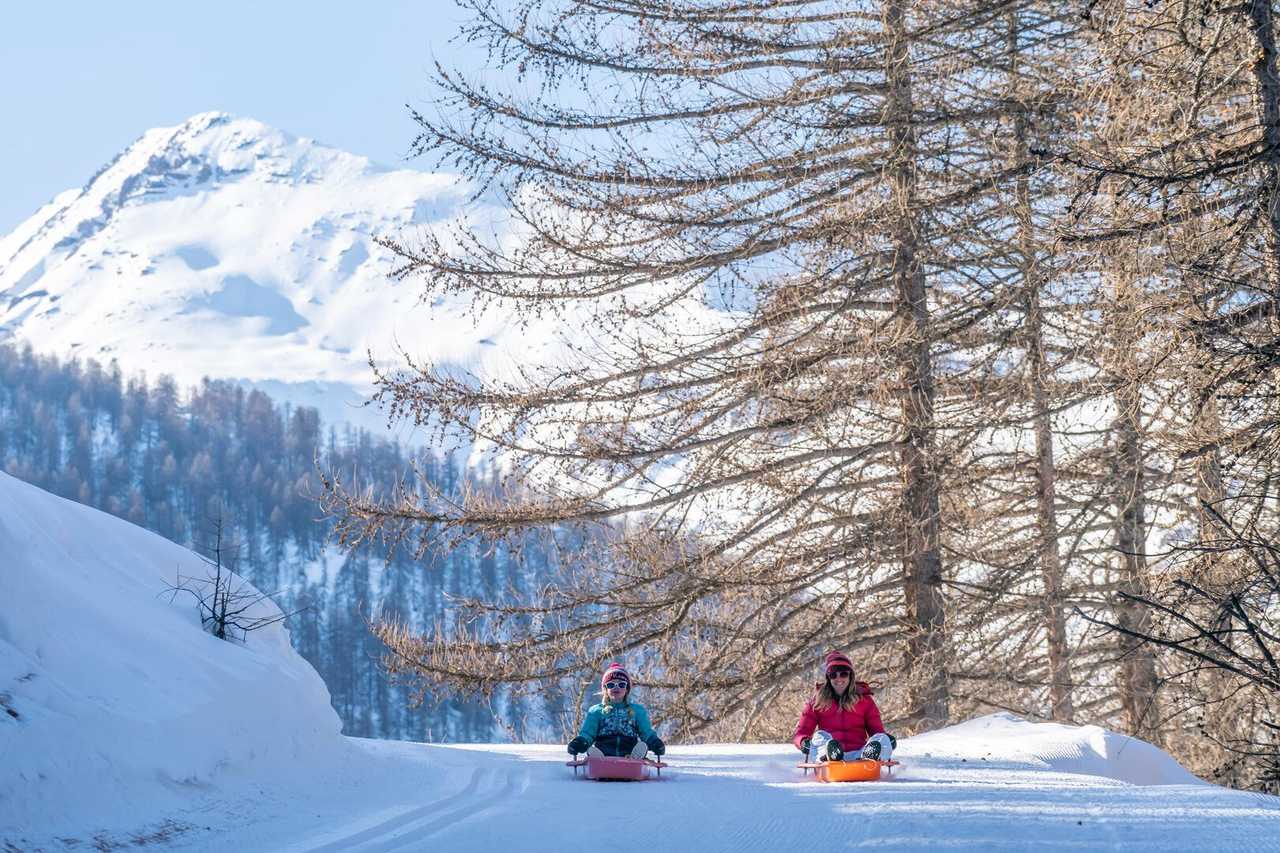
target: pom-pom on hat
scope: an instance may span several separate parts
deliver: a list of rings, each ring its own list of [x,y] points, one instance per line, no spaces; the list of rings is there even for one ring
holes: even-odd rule
[[[600,682],[602,690],[606,689],[605,686],[610,680],[616,680],[620,678],[626,681],[629,689],[631,684],[630,676],[620,663],[613,662],[606,667]]]
[[[852,678],[853,666],[850,658],[843,653],[838,651],[832,651],[827,654],[824,661],[823,671],[824,677],[829,677],[832,670],[841,667],[849,669]]]

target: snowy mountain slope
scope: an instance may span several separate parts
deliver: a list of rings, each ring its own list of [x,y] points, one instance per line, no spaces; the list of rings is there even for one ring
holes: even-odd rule
[[[331,422],[337,418],[383,425],[382,416],[354,411],[371,382],[365,351],[391,357],[395,341],[416,355],[470,364],[510,344],[525,347],[499,316],[476,329],[463,303],[418,304],[419,282],[393,282],[391,254],[374,243],[375,236],[412,236],[414,227],[458,217],[464,189],[454,175],[387,169],[362,158],[283,133],[258,122],[205,112],[176,127],[150,130],[81,188],[63,193],[0,241],[0,340],[29,341],[38,351],[119,361],[125,372],[172,373],[184,387],[204,376],[241,380],[301,404],[318,405]]]
[[[74,833],[79,827],[131,826],[142,799],[148,811],[182,804],[195,792],[221,784],[230,773],[269,778],[301,761],[311,768],[339,759],[344,750],[339,721],[319,676],[291,649],[286,631],[278,624],[251,633],[245,646],[219,640],[202,631],[192,598],[163,594],[178,573],[205,578],[205,565],[191,552],[127,522],[53,496],[0,472],[0,703],[0,839],[40,828]]]

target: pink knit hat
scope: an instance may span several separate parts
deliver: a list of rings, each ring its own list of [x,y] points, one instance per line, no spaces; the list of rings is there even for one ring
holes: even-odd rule
[[[838,651],[832,651],[825,656],[823,671],[824,677],[828,677],[833,669],[840,667],[849,668],[851,677],[853,672],[853,665],[849,657],[843,653]]]
[[[619,662],[613,662],[606,667],[601,679],[601,689],[604,690],[607,683],[611,680],[615,680],[620,678],[626,681],[629,691],[631,684],[631,678]]]

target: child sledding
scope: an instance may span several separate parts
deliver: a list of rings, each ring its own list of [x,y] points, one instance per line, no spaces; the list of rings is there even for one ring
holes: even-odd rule
[[[892,755],[897,742],[894,736],[886,732],[869,685],[855,680],[851,660],[841,652],[833,651],[824,660],[824,677],[803,709],[793,737],[793,743],[806,757],[799,766],[807,771],[812,768],[820,781],[867,781],[880,778],[880,768],[895,766]]]
[[[575,768],[585,767],[588,779],[642,780],[647,778],[647,768],[654,767],[659,773],[664,763],[646,758],[650,751],[660,758],[665,752],[665,745],[652,726],[647,711],[641,704],[630,701],[631,679],[620,663],[610,663],[601,679],[602,701],[590,707],[578,735],[569,742],[566,749],[574,759],[567,764]]]
[[[882,769],[899,764],[891,758],[898,741],[886,732],[869,684],[855,680],[851,659],[839,651],[829,653],[824,660],[823,679],[803,708],[792,742],[805,756],[800,765],[807,773],[811,768],[820,781],[866,781],[879,779]],[[654,729],[644,706],[631,700],[631,678],[619,663],[610,663],[601,679],[602,701],[590,708],[578,734],[567,744],[575,774],[584,767],[588,779],[642,780],[648,778],[648,768],[659,770],[666,765],[659,760],[647,758],[650,751],[659,759],[665,752],[665,745]]]

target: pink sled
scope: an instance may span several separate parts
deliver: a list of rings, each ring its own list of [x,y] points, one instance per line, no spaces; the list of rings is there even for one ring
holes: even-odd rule
[[[648,768],[653,767],[659,779],[662,768],[668,766],[664,762],[647,759],[637,759],[626,757],[597,757],[588,756],[565,763],[573,768],[576,777],[580,768],[585,768],[585,779],[600,781],[645,781],[648,777]]]

